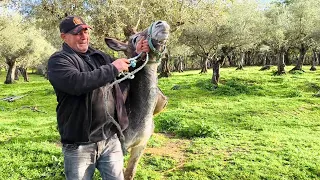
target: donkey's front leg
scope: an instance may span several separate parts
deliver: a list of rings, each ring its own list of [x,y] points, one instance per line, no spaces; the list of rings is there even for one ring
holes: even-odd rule
[[[138,144],[140,145],[131,148],[130,157],[124,175],[125,180],[133,180],[134,176],[136,172],[138,163],[141,157],[146,146],[146,144]]]

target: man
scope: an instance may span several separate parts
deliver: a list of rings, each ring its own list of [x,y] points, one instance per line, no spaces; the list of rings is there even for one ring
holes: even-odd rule
[[[128,70],[129,62],[125,58],[114,60],[108,55],[89,46],[90,36],[89,31],[90,27],[79,16],[68,16],[61,21],[60,26],[61,37],[64,42],[61,50],[53,54],[48,61],[48,78],[56,93],[58,104],[56,109],[58,126],[62,144],[63,144],[62,150],[64,157],[64,166],[65,174],[67,179],[92,179],[96,167],[100,172],[102,179],[115,180],[119,180],[123,179],[123,156],[119,139],[116,134],[117,129],[111,120],[119,120],[117,112],[115,94],[120,92],[111,89],[106,93],[103,87],[107,84],[113,82],[120,72]],[[137,45],[137,52],[149,52],[148,42],[142,39]]]

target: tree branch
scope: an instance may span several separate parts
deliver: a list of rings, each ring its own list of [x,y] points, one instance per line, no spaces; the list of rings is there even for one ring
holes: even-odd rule
[[[142,9],[144,1],[145,0],[142,0],[140,6],[139,13],[139,17],[137,22],[134,28],[137,30],[141,20],[141,16],[140,16]]]

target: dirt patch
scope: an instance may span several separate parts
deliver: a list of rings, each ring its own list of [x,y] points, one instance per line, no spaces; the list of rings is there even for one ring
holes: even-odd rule
[[[191,142],[191,140],[183,139],[178,139],[176,138],[172,135],[166,134],[156,133],[156,136],[165,136],[167,139],[165,143],[163,143],[163,145],[159,147],[147,147],[144,152],[145,154],[149,154],[159,156],[169,157],[172,158],[177,162],[178,166],[173,169],[169,170],[170,171],[171,171],[180,167],[183,166],[184,163],[186,159],[186,148],[190,146]]]

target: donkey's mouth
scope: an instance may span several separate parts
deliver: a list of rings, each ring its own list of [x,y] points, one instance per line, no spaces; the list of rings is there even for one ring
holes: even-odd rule
[[[157,35],[157,40],[159,44],[165,44],[169,37],[169,30],[164,30],[166,31],[160,31]]]
[[[162,44],[166,42],[168,40],[170,31],[170,26],[166,23],[168,22],[162,21],[160,21],[156,23],[155,28],[156,29],[158,29],[154,31],[156,32],[155,36],[152,37],[155,38],[158,42]]]

